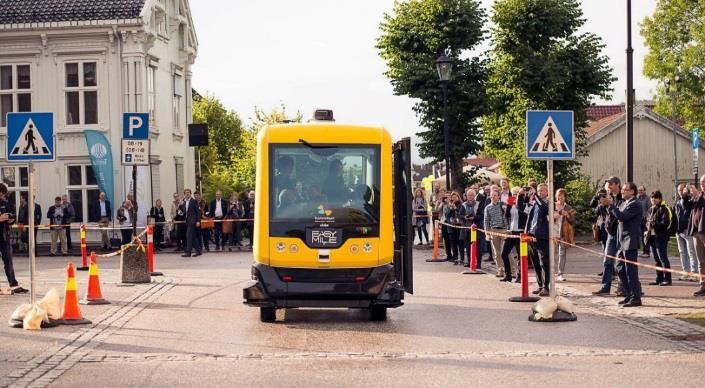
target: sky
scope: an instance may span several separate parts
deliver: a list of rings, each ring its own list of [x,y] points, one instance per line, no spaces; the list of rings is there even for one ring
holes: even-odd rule
[[[412,108],[414,101],[404,96],[395,96],[390,82],[384,75],[386,66],[375,47],[383,14],[391,12],[394,0],[191,0],[190,5],[199,43],[198,54],[193,70],[193,86],[200,93],[211,93],[220,99],[227,108],[236,111],[247,124],[257,106],[265,110],[284,104],[289,112],[301,111],[305,120],[310,118],[314,109],[321,108],[333,109],[337,122],[385,126],[394,138],[411,137],[421,129]],[[582,8],[587,22],[582,30],[600,35],[606,45],[603,54],[608,56],[617,81],[613,85],[612,101],[619,104],[625,100],[626,74],[626,2],[613,0],[582,0]],[[633,4],[633,37],[636,99],[650,99],[657,82],[645,78],[641,72],[646,49],[639,33],[639,23],[654,10],[657,0],[635,0]],[[494,0],[480,0],[489,15]],[[420,162],[418,155],[414,155],[413,161]],[[487,42],[481,50],[490,48]]]

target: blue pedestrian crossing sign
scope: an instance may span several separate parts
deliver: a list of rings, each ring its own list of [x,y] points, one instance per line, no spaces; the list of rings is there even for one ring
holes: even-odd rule
[[[6,154],[8,162],[51,161],[55,161],[55,143],[53,113],[7,113],[7,127]]]
[[[575,158],[574,111],[527,111],[526,154],[527,159],[538,160],[571,160]]]

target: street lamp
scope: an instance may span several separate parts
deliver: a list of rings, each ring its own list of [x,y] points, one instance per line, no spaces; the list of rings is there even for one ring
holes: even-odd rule
[[[446,54],[441,54],[436,61],[436,67],[443,91],[443,101],[444,121],[443,126],[444,148],[446,171],[446,189],[449,193],[451,189],[450,171],[451,167],[449,161],[449,130],[447,98],[447,85],[451,78],[452,74],[452,61]]]
[[[678,93],[678,89],[681,81],[679,76],[675,76],[674,78],[667,78],[665,82],[667,90],[671,98],[672,106],[672,110],[671,119],[673,122],[673,149],[674,171],[674,188],[675,192],[674,197],[674,201],[678,199],[677,187],[678,185],[677,146],[676,126],[677,125],[677,113],[676,100]]]

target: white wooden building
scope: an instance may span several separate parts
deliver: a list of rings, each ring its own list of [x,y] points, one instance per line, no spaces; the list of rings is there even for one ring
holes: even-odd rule
[[[674,191],[675,182],[693,182],[692,166],[693,154],[691,133],[685,130],[672,121],[656,113],[644,106],[638,106],[634,113],[634,180],[637,185],[644,185],[648,193],[659,189],[670,204]],[[625,181],[626,177],[626,115],[622,112],[591,123],[587,130],[587,148],[590,156],[580,158],[582,172],[589,176],[594,182],[601,181],[613,175]],[[699,174],[705,173],[705,146],[702,141],[698,150]],[[674,161],[673,138],[674,130],[676,135],[678,177],[674,180]]]
[[[11,198],[19,205],[18,192],[27,191],[27,166],[6,162],[6,112],[54,112],[57,157],[55,162],[37,164],[37,201],[42,207],[44,221],[55,196],[68,194],[77,212],[76,225],[88,221],[89,204],[96,200],[99,190],[93,172],[83,131],[90,129],[101,131],[112,145],[115,194],[113,212],[125,198],[129,173],[120,165],[122,118],[123,112],[150,112],[151,165],[140,169],[138,200],[142,219],[155,199],[162,198],[168,208],[172,192],[195,186],[194,152],[188,145],[187,124],[191,122],[191,69],[196,57],[198,44],[187,0],[0,0],[0,170],[2,178],[12,192]],[[40,233],[40,242],[48,237]],[[77,241],[78,235],[74,230],[73,239]]]

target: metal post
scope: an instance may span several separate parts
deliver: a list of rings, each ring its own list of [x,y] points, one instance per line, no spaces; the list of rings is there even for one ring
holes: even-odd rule
[[[555,248],[555,242],[554,215],[555,202],[554,193],[553,160],[547,160],[547,170],[548,188],[549,194],[548,198],[549,220],[549,252],[550,274],[550,296],[552,299],[556,299],[556,271]]]
[[[29,181],[28,204],[28,220],[29,224],[28,235],[28,245],[30,268],[30,303],[34,305],[36,298],[36,276],[35,241],[34,230],[35,232],[34,211],[35,204],[34,195],[35,188],[34,175],[34,166],[32,161],[30,159],[28,168],[29,170]]]
[[[449,134],[448,109],[447,98],[447,81],[443,81],[442,84],[443,95],[444,115],[444,124],[443,122],[444,130],[444,149],[446,169],[446,189],[449,193],[451,190],[451,169],[450,160],[449,153],[450,155]]]
[[[137,192],[136,188],[137,182],[137,166],[133,165],[132,175],[133,187],[133,199],[134,203],[132,205],[134,210],[135,209],[137,209]],[[132,218],[133,237],[137,235],[136,229],[137,221],[137,211],[135,210],[134,215]]]
[[[626,51],[627,57],[627,93],[626,116],[626,168],[627,182],[633,182],[633,126],[634,104],[633,81],[633,58],[632,37],[632,25],[631,4],[631,0],[627,0],[627,47]]]
[[[202,184],[202,180],[201,151],[200,147],[197,147],[198,161],[198,186],[198,190],[203,196]]]
[[[673,149],[674,171],[674,204],[678,199],[678,194],[677,190],[678,184],[677,147],[676,120],[677,111],[676,104],[676,95],[677,91],[673,90],[671,94],[672,104],[672,110],[673,132]],[[675,87],[675,83],[671,86]]]

